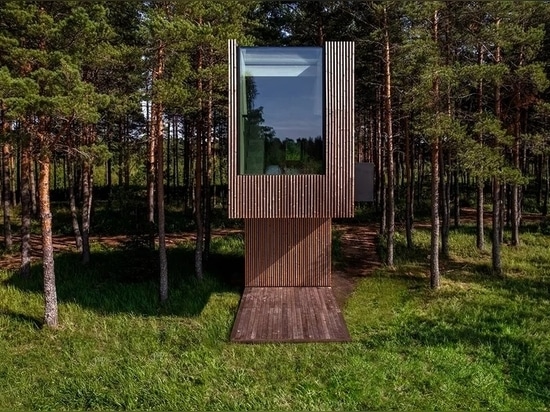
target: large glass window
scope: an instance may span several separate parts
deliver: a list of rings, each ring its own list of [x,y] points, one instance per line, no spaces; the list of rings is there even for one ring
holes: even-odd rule
[[[239,67],[239,169],[239,174],[324,174],[323,96],[324,92],[323,73],[323,57],[322,48],[312,47],[244,47],[239,49],[240,62]]]

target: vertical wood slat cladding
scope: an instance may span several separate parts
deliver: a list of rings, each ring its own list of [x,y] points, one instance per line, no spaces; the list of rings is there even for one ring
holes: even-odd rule
[[[354,187],[353,135],[354,105],[354,42],[325,42],[325,161],[326,166],[325,175],[237,175],[238,119],[238,102],[237,98],[238,72],[237,44],[235,40],[229,40],[229,122],[228,126],[229,150],[229,218],[306,218],[353,217]]]
[[[282,286],[316,286],[327,287],[331,285],[330,277],[331,273],[331,218],[290,219],[245,219],[245,286],[277,287]]]
[[[238,191],[236,187],[236,179],[238,165],[237,160],[238,134],[237,122],[238,110],[237,87],[238,83],[237,56],[237,41],[233,39],[228,40],[228,66],[229,70],[228,83],[228,171],[228,183],[229,187],[228,194],[229,217],[241,217],[232,213],[238,199],[236,195]]]

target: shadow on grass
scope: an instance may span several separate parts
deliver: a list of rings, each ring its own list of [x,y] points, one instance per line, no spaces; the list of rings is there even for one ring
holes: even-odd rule
[[[169,300],[161,305],[158,298],[159,288],[159,265],[158,252],[143,248],[119,249],[92,253],[92,261],[87,265],[82,265],[78,254],[66,253],[56,256],[55,263],[57,294],[59,303],[73,303],[100,313],[126,313],[146,316],[173,315],[193,317],[201,313],[213,293],[239,292],[244,279],[244,257],[236,255],[213,253],[205,267],[203,280],[197,280],[194,275],[194,251],[188,246],[179,246],[167,250],[169,274]],[[24,291],[43,293],[42,265],[33,265],[29,279],[14,274],[7,280],[7,284]],[[26,316],[12,312],[11,316],[19,318]],[[27,320],[34,324],[42,322],[33,318]]]
[[[442,269],[444,278],[463,283],[476,283],[485,286],[490,285],[491,288],[515,295],[521,295],[528,298],[535,299],[543,299],[550,300],[550,257],[545,254],[539,255],[526,255],[522,256],[522,263],[529,267],[528,269],[519,268],[513,266],[513,259],[509,267],[504,269],[505,274],[501,277],[494,274],[491,261],[490,254],[478,261],[468,260],[470,261],[448,259],[442,260]]]
[[[486,362],[502,365],[510,379],[510,390],[533,396],[546,401],[550,400],[549,372],[550,358],[550,349],[547,345],[541,346],[539,341],[521,333],[514,333],[509,330],[520,330],[522,326],[522,319],[515,310],[510,310],[506,304],[471,303],[462,306],[459,312],[450,311],[438,311],[438,318],[434,319],[421,316],[410,317],[403,323],[397,337],[400,342],[406,342],[413,347],[419,346],[448,347],[464,346],[471,351],[473,356],[478,356]]]
[[[9,316],[13,320],[19,323],[28,324],[32,326],[33,328],[37,330],[43,327],[44,323],[43,320],[37,317],[11,311],[5,310],[0,310],[1,315]]]
[[[378,278],[388,280],[380,290],[399,290],[394,282],[406,286],[407,293],[395,302],[391,314],[397,317],[380,327],[375,326],[358,341],[368,350],[392,347],[415,356],[419,347],[441,349],[439,353],[452,359],[454,351],[465,352],[472,362],[494,365],[506,375],[506,385],[511,393],[516,392],[546,403],[550,400],[550,346],[543,326],[548,322],[547,303],[550,299],[549,282],[544,280],[486,277],[477,273],[465,277],[467,281],[483,284],[486,288],[476,289],[472,292],[460,289],[432,292],[424,279],[399,273],[385,273]],[[422,302],[421,311],[417,304],[407,305],[411,300]],[[407,306],[401,314],[399,308]],[[460,276],[460,281],[466,280]]]

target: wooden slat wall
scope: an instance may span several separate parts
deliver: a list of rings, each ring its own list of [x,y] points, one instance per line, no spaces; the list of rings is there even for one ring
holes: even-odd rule
[[[327,218],[317,219],[245,219],[245,286],[259,286],[263,287],[278,286],[330,286],[331,264],[331,219]]]
[[[232,39],[228,41],[228,66],[229,70],[228,85],[228,169],[229,198],[228,200],[229,206],[229,218],[240,218],[233,212],[235,203],[237,199],[236,196],[237,189],[235,185],[238,165],[237,158],[238,136],[238,100],[237,96],[238,74],[237,66],[238,62],[237,53],[237,44],[236,40]]]
[[[325,72],[327,93],[326,104],[326,116],[327,186],[326,196],[330,196],[331,206],[330,212],[332,217],[353,217],[354,207],[354,75],[354,42],[326,42],[325,47]]]
[[[326,88],[325,111],[326,175],[237,175],[237,164],[238,129],[237,124],[237,43],[230,39],[229,45],[229,218],[304,218],[353,217],[354,167],[353,155],[354,87],[354,42],[325,42],[325,82]]]

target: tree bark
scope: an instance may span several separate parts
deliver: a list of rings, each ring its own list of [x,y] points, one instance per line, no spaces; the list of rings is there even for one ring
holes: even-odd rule
[[[82,263],[85,264],[89,263],[90,259],[90,247],[89,240],[91,224],[91,218],[93,199],[93,163],[94,159],[86,156],[83,158],[82,169],[82,256]],[[86,145],[90,146],[94,144],[96,139],[96,130],[94,125],[86,125],[84,128],[84,141]]]
[[[2,175],[3,179],[2,183],[3,193],[2,197],[3,209],[4,240],[5,248],[10,250],[13,246],[13,242],[11,226],[11,195],[10,191],[11,183],[10,162],[11,154],[11,145],[5,142],[2,146]],[[4,123],[2,127],[5,133],[6,128]]]
[[[208,262],[210,256],[211,234],[212,197],[212,192],[211,188],[212,180],[212,162],[213,158],[212,147],[213,134],[212,136],[213,124],[213,78],[210,76],[207,83],[208,95],[206,122],[206,133],[205,162],[206,173],[204,173],[204,256],[205,263]],[[210,64],[214,63],[211,61],[212,51],[210,48]]]
[[[511,246],[517,246],[520,244],[520,237],[519,232],[521,216],[520,201],[520,184],[514,183],[510,186],[511,192],[511,213],[510,217],[511,223]],[[513,155],[513,163],[515,168],[519,171],[521,171],[520,162],[520,133],[521,129],[520,122],[520,108],[518,107],[515,111],[514,127],[515,133],[514,142],[512,151]],[[518,89],[516,100],[518,100],[516,104],[519,104],[519,91]]]
[[[376,147],[376,154],[375,159],[377,173],[376,186],[376,203],[378,211],[381,211],[382,217],[380,223],[380,234],[385,234],[386,230],[386,217],[385,219],[386,209],[385,205],[386,199],[385,190],[384,151],[384,143],[382,133],[382,114],[381,105],[377,104],[375,109],[376,127],[375,138],[377,142]],[[379,86],[376,90],[376,99],[379,103],[381,99],[381,94]]]
[[[384,111],[386,142],[386,152],[387,180],[388,178],[386,193],[387,198],[386,203],[387,210],[386,215],[387,222],[386,225],[387,234],[386,238],[387,254],[386,264],[392,268],[394,264],[394,248],[395,226],[395,194],[394,190],[395,186],[395,174],[393,142],[392,118],[391,83],[391,46],[389,34],[387,9],[385,6],[383,10],[384,29]]]
[[[195,168],[195,210],[196,232],[195,259],[195,276],[201,281],[203,277],[203,259],[204,237],[203,206],[203,189],[202,191],[203,173],[203,152],[202,141],[204,137],[204,111],[202,97],[199,98],[199,117],[197,127],[196,149]],[[199,48],[197,62],[198,70],[202,69],[203,60],[203,53],[201,48]],[[202,79],[197,79],[197,88],[200,97],[203,89]]]
[[[502,276],[501,255],[501,244],[503,232],[503,216],[501,183],[497,176],[493,176],[492,187],[493,207],[492,226],[493,230],[492,237],[492,265],[493,273],[498,276]],[[494,93],[495,95],[495,117],[501,121],[502,116],[502,103],[501,88],[500,84],[496,84]],[[499,45],[497,45],[495,55],[495,63],[501,63],[501,49]],[[500,18],[497,19],[496,23],[497,31],[500,25]]]
[[[484,182],[482,177],[478,177],[476,185],[477,185],[476,198],[476,245],[479,250],[483,250],[485,247],[484,220]]]
[[[23,277],[30,277],[31,255],[32,250],[30,241],[31,227],[31,217],[32,209],[30,183],[32,177],[31,172],[32,158],[30,142],[30,139],[24,138],[22,142],[21,159],[21,253],[20,272]]]
[[[147,209],[148,213],[147,217],[149,236],[149,247],[154,250],[155,246],[155,182],[156,146],[156,140],[152,132],[151,117],[149,114],[149,127],[148,150],[147,175]],[[155,73],[158,67],[154,69],[153,73]]]
[[[439,162],[440,152],[440,135],[432,136],[431,151],[431,243],[430,270],[430,285],[432,289],[438,289],[440,286],[440,274],[439,261],[440,225],[439,216],[440,200],[439,196],[440,184]],[[433,82],[433,93],[435,113],[439,113],[439,79],[435,78]],[[433,38],[436,43],[438,39],[438,32],[439,10],[434,11],[433,32]]]
[[[501,249],[500,230],[501,224],[500,219],[501,215],[500,211],[501,203],[500,205],[501,199],[500,183],[496,177],[494,176],[492,186],[493,195],[492,231],[492,269],[494,274],[498,276],[502,276],[501,254],[500,249]]]
[[[54,257],[52,233],[52,216],[50,206],[50,198],[49,194],[50,190],[49,182],[50,174],[50,158],[46,151],[42,147],[39,162],[39,198],[42,234],[42,251],[44,294],[44,301],[45,305],[44,320],[45,325],[49,327],[56,327],[58,324],[58,311],[57,296],[55,278]]]
[[[479,250],[483,250],[485,247],[484,220],[484,185],[485,181],[483,176],[477,176],[476,207],[476,245]],[[477,111],[480,116],[482,115],[484,109],[483,105],[484,85],[483,79],[478,81]],[[484,47],[480,44],[478,47],[478,65],[481,67],[484,63]],[[478,137],[478,141],[480,145],[484,145],[484,138],[481,132]]]
[[[153,129],[157,139],[156,148],[157,146],[157,198],[158,220],[159,254],[160,271],[159,282],[159,298],[161,303],[167,302],[168,296],[168,269],[166,247],[165,217],[164,196],[164,167],[163,144],[164,141],[162,116],[163,112],[163,106],[161,102],[157,102],[153,104],[153,113],[154,125]]]
[[[445,166],[445,155],[444,150],[440,148],[439,152],[440,166],[439,164],[440,172],[440,193],[441,215],[441,255],[445,258],[449,258],[449,242],[450,220],[450,210],[449,187],[448,175]]]
[[[154,204],[154,192],[156,183],[157,199],[158,228],[159,244],[159,299],[162,304],[168,299],[168,270],[166,248],[165,217],[164,200],[164,125],[163,121],[164,111],[164,104],[158,93],[157,86],[157,82],[163,78],[165,70],[166,58],[166,41],[160,38],[156,40],[155,61],[152,73],[152,99],[150,129],[150,135],[149,139],[150,143],[149,152],[150,180],[148,189],[149,201],[149,219],[151,248],[154,249],[155,245]],[[170,16],[169,4],[161,2],[156,6],[163,9],[164,16],[169,20]]]
[[[76,202],[75,187],[75,181],[74,176],[75,172],[74,167],[74,160],[71,156],[68,163],[69,170],[68,173],[69,195],[69,202],[72,224],[73,229],[73,233],[75,237],[75,242],[76,248],[79,253],[82,253],[83,248],[82,245],[82,236],[79,223],[77,206]]]
[[[432,178],[431,191],[431,246],[430,269],[430,286],[435,289],[439,288],[440,284],[439,253],[439,239],[440,231],[439,208],[439,154],[440,149],[439,144],[439,137],[434,137],[434,140],[431,145]]]
[[[90,246],[89,239],[91,223],[91,215],[93,196],[93,166],[90,159],[84,159],[82,170],[82,227],[82,263],[85,264],[89,263],[90,259]]]
[[[192,155],[191,144],[191,137],[189,121],[187,121],[184,126],[183,135],[184,139],[183,144],[183,176],[184,198],[184,209],[186,214],[190,213],[192,206],[192,193],[191,186],[192,188],[191,179],[191,159]]]
[[[454,216],[453,214],[454,221],[454,225],[455,229],[458,229],[460,225],[460,192],[459,177],[458,166],[453,173],[454,206]]]
[[[414,197],[413,164],[413,156],[411,156],[411,148],[410,135],[408,125],[408,119],[405,119],[406,125],[404,133],[405,133],[405,149],[406,185],[406,214],[405,218],[406,226],[406,232],[407,248],[411,249],[413,245],[412,236],[414,217],[413,215],[414,211],[413,207]]]
[[[544,194],[542,210],[542,215],[547,217],[548,211],[548,206],[550,194],[550,156],[545,153],[543,162],[544,164],[544,171],[545,181],[544,185],[545,189],[544,190]]]

